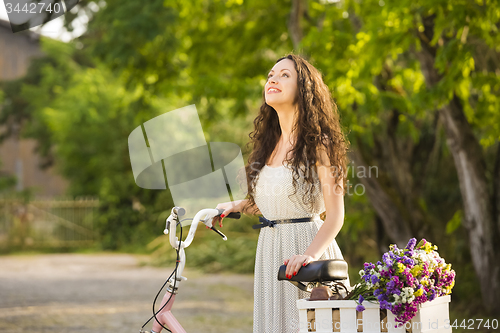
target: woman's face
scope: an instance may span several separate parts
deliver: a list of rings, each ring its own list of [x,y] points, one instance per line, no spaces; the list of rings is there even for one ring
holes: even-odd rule
[[[267,104],[275,108],[281,105],[294,105],[294,101],[297,93],[297,72],[295,69],[293,60],[288,59],[283,59],[274,65],[274,66],[268,74],[268,79],[265,85],[265,100]]]

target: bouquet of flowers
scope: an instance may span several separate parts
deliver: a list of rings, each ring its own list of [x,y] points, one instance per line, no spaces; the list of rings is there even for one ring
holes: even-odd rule
[[[354,286],[347,299],[355,300],[358,304],[356,311],[365,311],[362,301],[378,301],[381,309],[388,309],[396,316],[395,321],[402,324],[410,321],[417,313],[419,304],[433,300],[437,297],[450,294],[455,282],[455,271],[451,269],[451,264],[446,264],[437,251],[437,247],[423,239],[416,245],[416,239],[412,237],[404,249],[398,249],[395,244],[390,245],[390,250],[383,255],[382,262],[378,261],[376,265],[372,263],[364,263],[364,269],[360,270],[361,282]]]

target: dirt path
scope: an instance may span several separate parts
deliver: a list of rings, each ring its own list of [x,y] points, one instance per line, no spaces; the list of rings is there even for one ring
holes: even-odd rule
[[[132,255],[120,254],[52,254],[28,256],[0,256],[0,332],[7,333],[29,332],[34,333],[95,333],[109,331],[124,333],[130,332],[137,333],[145,321],[150,317],[152,300],[172,269],[145,267],[140,267],[140,258]],[[207,275],[191,269],[186,269],[183,275],[189,279],[181,284],[181,291],[177,297],[173,312],[188,332],[227,332],[235,333],[252,332],[253,290],[253,277],[249,275]]]

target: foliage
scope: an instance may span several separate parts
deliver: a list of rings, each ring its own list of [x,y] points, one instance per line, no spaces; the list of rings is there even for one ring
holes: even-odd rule
[[[92,16],[87,31],[77,42],[66,44],[43,38],[42,45],[47,55],[34,61],[24,79],[2,83],[3,102],[0,124],[23,123],[23,135],[37,140],[47,165],[54,161],[61,172],[71,183],[70,192],[74,195],[98,195],[102,204],[98,225],[104,249],[133,249],[149,243],[163,228],[162,216],[172,203],[169,191],[142,190],[134,182],[125,141],[132,130],[152,117],[185,105],[196,104],[208,141],[232,141],[244,147],[260,102],[266,74],[277,59],[293,49],[289,30],[291,1],[280,3],[261,0],[193,1],[155,0],[144,3],[109,0]],[[463,104],[467,119],[493,165],[495,157],[492,152],[499,139],[500,114],[499,33],[500,6],[493,0],[345,1],[334,3],[327,1],[309,0],[300,25],[304,36],[295,52],[304,54],[320,70],[340,109],[342,121],[354,150],[363,150],[370,165],[380,165],[380,175],[376,180],[394,201],[393,208],[409,220],[418,213],[423,217],[411,230],[433,241],[446,237],[447,242],[441,245],[441,252],[452,262],[462,280],[456,287],[455,299],[466,301],[472,288],[477,288],[477,278],[470,273],[471,259],[462,222],[463,215],[458,180],[437,113],[455,94]],[[337,241],[354,267],[375,255],[391,241],[366,194],[346,196],[346,219]],[[199,239],[189,250],[190,262],[210,270],[234,269],[248,272],[253,266],[252,248],[256,239],[256,232],[243,228],[239,231],[227,231],[230,241],[222,244],[216,236],[199,231]],[[427,82],[420,55],[427,48],[435,50],[435,64],[439,76],[437,85]],[[150,247],[159,258],[172,249],[159,246],[164,237],[159,237]],[[392,160],[385,149],[393,143],[399,159]],[[359,175],[349,175],[353,186],[361,184]],[[402,175],[410,182],[401,184],[396,179]],[[408,147],[415,147],[415,153],[407,156]],[[432,20],[433,34],[426,30]],[[78,5],[81,9],[90,4],[84,1]]]

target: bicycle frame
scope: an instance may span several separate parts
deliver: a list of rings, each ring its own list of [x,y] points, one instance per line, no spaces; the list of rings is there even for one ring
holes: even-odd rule
[[[171,312],[172,307],[178,290],[178,283],[188,279],[182,276],[186,261],[185,250],[192,242],[194,238],[199,222],[201,221],[212,230],[222,236],[225,241],[228,238],[218,230],[213,227],[212,222],[213,218],[224,211],[221,209],[211,209],[209,208],[200,210],[194,217],[187,236],[184,241],[180,240],[176,235],[176,228],[179,221],[179,216],[185,215],[185,210],[180,207],[173,207],[170,215],[166,220],[166,226],[164,233],[169,235],[169,240],[172,247],[178,251],[179,257],[178,263],[176,267],[176,271],[167,282],[166,292],[161,303],[160,309],[156,314],[150,333],[160,333],[165,325],[173,333],[187,333]],[[147,333],[147,331],[141,331],[141,333]]]

